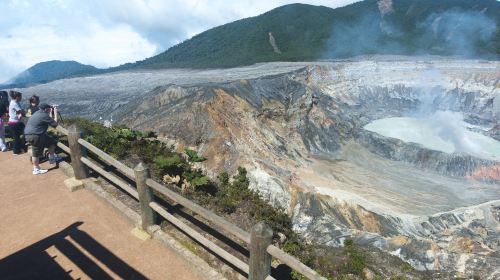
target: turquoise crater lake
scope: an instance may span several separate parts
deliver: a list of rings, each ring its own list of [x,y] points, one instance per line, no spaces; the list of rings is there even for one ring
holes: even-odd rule
[[[461,114],[447,111],[439,111],[427,117],[393,117],[376,120],[366,125],[364,129],[377,133],[386,137],[396,138],[406,142],[411,142],[420,144],[426,148],[447,153],[453,153],[457,152],[470,154],[478,157],[500,161],[500,142],[494,139],[477,132],[469,131],[467,123],[463,121]]]

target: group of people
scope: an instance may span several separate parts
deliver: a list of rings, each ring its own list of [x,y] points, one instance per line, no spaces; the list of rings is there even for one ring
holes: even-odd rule
[[[40,167],[40,159],[43,155],[44,149],[48,148],[48,158],[50,163],[54,164],[62,159],[55,154],[55,150],[57,142],[54,138],[47,133],[48,127],[57,127],[58,123],[58,108],[49,105],[45,103],[40,104],[40,100],[38,96],[34,95],[30,98],[28,107],[25,109],[22,103],[22,93],[10,90],[7,95],[7,91],[0,91],[0,151],[5,152],[9,150],[5,142],[6,123],[12,140],[12,151],[14,155],[19,155],[27,151],[25,141],[31,146],[31,159],[33,166],[33,175],[43,174],[49,171]],[[10,102],[7,98],[10,94]]]

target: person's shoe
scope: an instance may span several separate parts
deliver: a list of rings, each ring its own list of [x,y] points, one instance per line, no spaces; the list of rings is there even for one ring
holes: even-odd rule
[[[9,151],[8,150],[8,148],[6,147],[4,147],[0,150],[3,152]]]
[[[56,164],[56,163],[61,161],[63,159],[57,155],[56,155],[52,157],[49,156],[49,163],[52,164]]]
[[[33,175],[37,175],[46,173],[49,171],[45,169],[35,168],[33,170]]]

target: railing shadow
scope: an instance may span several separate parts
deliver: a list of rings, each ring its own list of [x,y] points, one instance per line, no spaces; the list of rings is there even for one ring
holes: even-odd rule
[[[47,237],[0,260],[0,278],[5,280],[24,279],[75,279],[69,275],[73,270],[66,271],[57,260],[58,257],[64,257],[77,267],[87,276],[92,279],[116,279],[117,276],[122,279],[147,279],[144,275],[130,266],[102,245],[86,232],[77,228],[84,222],[75,222],[61,231]],[[55,247],[57,253],[52,257],[47,251],[50,247]]]

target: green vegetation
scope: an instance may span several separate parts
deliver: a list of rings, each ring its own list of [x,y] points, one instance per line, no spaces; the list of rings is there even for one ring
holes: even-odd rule
[[[198,155],[196,151],[186,148],[184,149],[185,153],[188,157],[188,161],[191,162],[202,162],[208,159],[206,159],[206,158],[199,155]]]
[[[357,247],[352,239],[346,239],[344,243],[345,251],[346,256],[347,254],[347,261],[343,264],[342,271],[347,274],[349,273],[357,275],[362,275],[363,270],[366,266],[366,257],[362,253]]]
[[[166,156],[162,155],[155,157],[154,161],[153,170],[155,174],[182,174],[185,166],[186,162],[181,156],[177,154],[173,154],[173,155]]]
[[[119,159],[123,159],[133,155],[138,157],[146,163],[151,163],[158,154],[170,156],[174,154],[171,147],[168,147],[163,143],[156,139],[156,135],[152,132],[140,132],[129,129],[124,126],[118,126],[111,128],[107,128],[100,124],[88,121],[83,119],[76,118],[74,119],[65,119],[65,125],[76,124],[82,130],[85,140],[98,147],[107,153]]]
[[[178,187],[173,190],[180,191],[182,186],[183,195],[220,215],[224,216],[248,231],[258,221],[263,221],[270,225],[275,233],[274,243],[285,251],[330,279],[350,279],[350,274],[363,278],[363,269],[368,268],[366,252],[362,249],[351,239],[345,240],[344,249],[338,249],[306,243],[292,228],[292,220],[283,209],[276,209],[259,197],[258,192],[250,189],[246,168],[239,167],[236,174],[232,177],[226,172],[221,172],[217,177],[217,182],[213,182],[200,170],[193,167],[194,163],[207,160],[194,150],[184,149],[184,154],[178,153],[157,139],[155,134],[151,132],[140,132],[121,126],[107,128],[100,124],[82,119],[75,118],[66,120],[66,125],[75,124],[82,129],[85,139],[94,145],[115,157],[131,165],[140,160],[149,165],[155,179],[164,179],[165,174],[171,178],[179,176],[180,180],[172,183]],[[293,271],[292,276],[296,279],[305,279],[299,274]]]
[[[413,270],[413,268],[410,264],[406,263],[403,263],[400,268],[401,268],[402,271],[408,272]]]
[[[279,232],[285,234],[288,239],[284,246],[296,246],[301,247],[297,243],[299,238],[292,229],[292,221],[283,210],[274,208],[259,197],[258,192],[249,189],[249,181],[247,177],[247,172],[245,168],[239,166],[238,171],[230,184],[229,180],[229,176],[226,171],[218,175],[219,182],[217,191],[212,201],[212,205],[216,208],[218,213],[225,215],[233,214],[238,209],[243,209],[250,219],[255,223],[259,221],[263,221],[270,225],[275,233]]]

